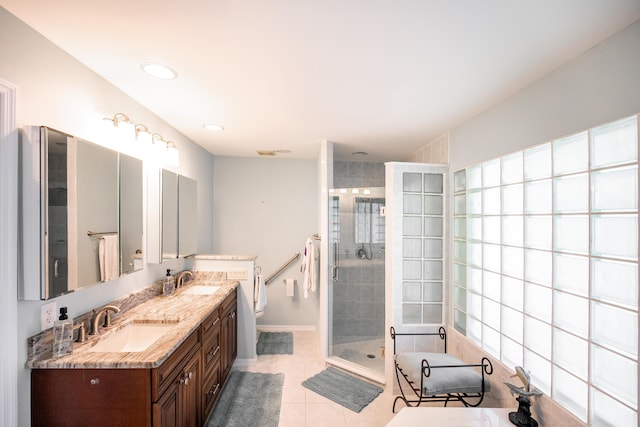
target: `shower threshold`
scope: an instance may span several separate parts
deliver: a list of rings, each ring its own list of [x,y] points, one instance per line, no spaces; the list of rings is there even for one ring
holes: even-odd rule
[[[338,357],[333,356],[326,359],[326,363],[350,372],[354,374],[367,379],[375,382],[384,386],[385,382],[385,376],[384,374],[362,366],[358,364]]]

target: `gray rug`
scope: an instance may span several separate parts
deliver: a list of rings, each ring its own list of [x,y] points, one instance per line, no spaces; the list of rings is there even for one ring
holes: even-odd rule
[[[329,367],[323,371],[304,381],[302,385],[307,388],[351,410],[355,412],[359,412],[378,396],[383,390],[379,387],[351,376],[335,368]]]
[[[257,349],[257,355],[282,354],[293,354],[293,338],[291,332],[261,332],[259,336],[256,351]]]
[[[205,424],[208,427],[252,427],[256,426],[273,427],[278,426],[279,420],[284,374],[257,373],[238,371],[232,371],[223,388],[221,394]]]

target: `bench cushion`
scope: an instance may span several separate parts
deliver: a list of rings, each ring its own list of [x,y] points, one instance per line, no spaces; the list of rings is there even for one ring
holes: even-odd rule
[[[465,364],[454,356],[444,353],[407,352],[395,355],[396,362],[403,372],[413,382],[415,387],[419,387],[421,379],[421,362],[425,358],[431,368],[430,376],[424,378],[422,396],[429,396],[450,393],[482,393],[482,375],[477,368],[460,366]],[[445,368],[436,368],[443,365],[451,366],[454,365],[457,367]],[[489,381],[485,385],[485,391],[489,391]]]

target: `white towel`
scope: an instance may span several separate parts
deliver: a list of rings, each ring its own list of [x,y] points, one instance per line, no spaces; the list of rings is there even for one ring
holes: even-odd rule
[[[119,276],[118,271],[118,234],[109,234],[101,237],[99,241],[99,260],[101,281],[109,281],[115,279]]]
[[[303,294],[304,298],[308,298],[308,291],[315,292],[316,290],[316,274],[315,251],[314,242],[310,237],[306,241],[305,246],[303,260],[301,266],[301,270],[304,274],[302,287],[303,289]]]
[[[264,310],[267,303],[267,296],[264,279],[262,274],[258,274],[256,277],[256,282],[254,290],[254,297],[255,309],[256,317],[260,317],[264,314]]]

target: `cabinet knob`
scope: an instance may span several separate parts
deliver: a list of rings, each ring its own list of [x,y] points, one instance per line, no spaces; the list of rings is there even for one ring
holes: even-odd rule
[[[188,386],[189,383],[191,378],[193,377],[193,372],[184,372],[182,377],[179,381],[179,383],[185,386]]]
[[[93,378],[90,380],[90,384],[92,385],[96,385],[100,384],[100,382],[99,378]]]

